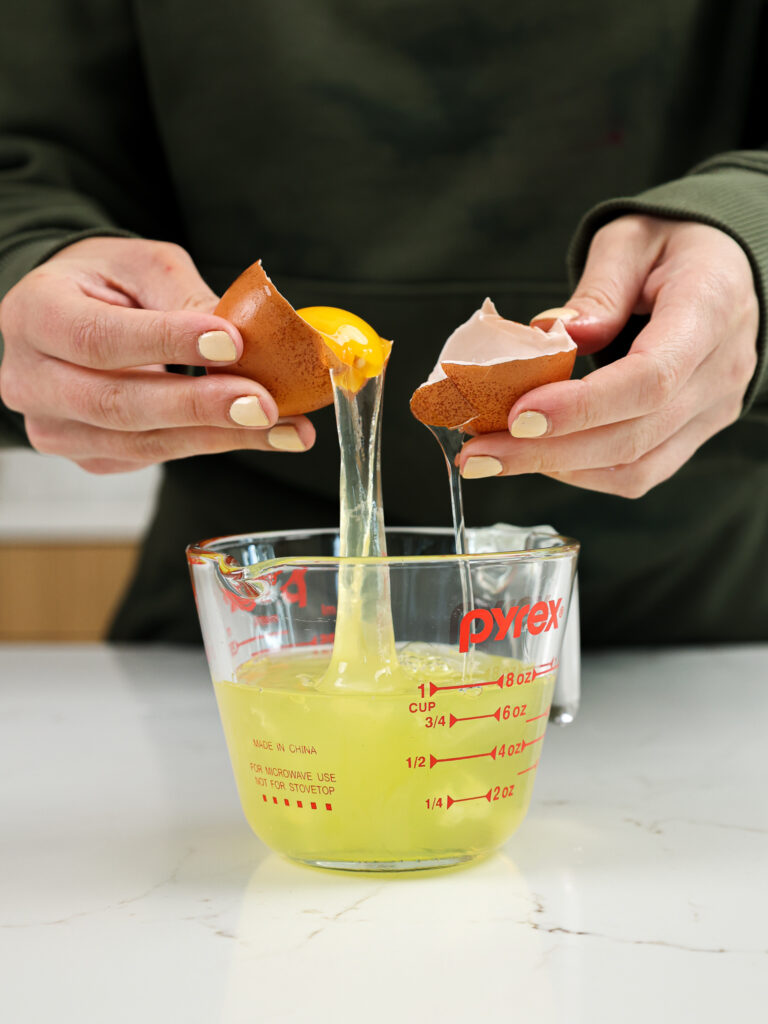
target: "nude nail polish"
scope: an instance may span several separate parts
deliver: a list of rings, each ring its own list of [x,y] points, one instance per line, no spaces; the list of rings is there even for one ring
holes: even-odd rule
[[[199,336],[197,344],[199,353],[204,359],[216,362],[231,362],[236,359],[237,350],[234,342],[227,332],[218,330],[206,332]]]
[[[230,406],[229,413],[231,419],[239,425],[251,427],[264,427],[268,425],[269,420],[263,409],[259,400],[256,396],[245,396],[234,400]]]
[[[531,438],[544,436],[548,429],[548,421],[545,415],[536,411],[526,411],[519,414],[510,426],[510,435],[517,438]]]
[[[483,456],[473,456],[468,459],[464,465],[461,475],[466,479],[477,479],[499,475],[503,468],[502,463],[497,459],[493,457]]]
[[[566,323],[575,319],[581,315],[579,311],[571,307],[553,307],[539,313],[531,319],[530,325],[539,327],[547,331],[552,325],[558,319]]]
[[[294,452],[305,451],[305,447],[295,427],[291,425],[279,425],[272,428],[268,433],[268,439],[271,446],[277,450]]]

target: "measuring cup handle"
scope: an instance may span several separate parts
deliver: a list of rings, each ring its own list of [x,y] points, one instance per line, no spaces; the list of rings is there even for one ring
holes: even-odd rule
[[[559,725],[569,725],[577,715],[580,701],[580,626],[578,574],[574,579],[559,667],[555,684],[549,720]]]

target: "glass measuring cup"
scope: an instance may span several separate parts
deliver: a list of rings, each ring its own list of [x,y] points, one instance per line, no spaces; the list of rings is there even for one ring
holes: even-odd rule
[[[496,848],[514,832],[527,812],[552,700],[577,559],[578,543],[557,535],[532,535],[527,550],[454,555],[452,531],[439,529],[387,530],[388,558],[340,559],[338,531],[325,530],[228,537],[192,545],[187,551],[208,661],[243,809],[254,832],[270,847],[295,859],[318,866],[370,870],[398,870],[453,865]],[[337,631],[337,610],[343,603],[347,620],[352,606],[338,597],[351,572],[386,575],[396,658],[384,666],[372,665],[355,646],[333,653],[335,635],[355,636],[353,621]]]

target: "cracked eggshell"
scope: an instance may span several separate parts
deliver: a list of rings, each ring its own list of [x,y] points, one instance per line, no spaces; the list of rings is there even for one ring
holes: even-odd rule
[[[302,319],[276,288],[259,261],[249,267],[230,285],[221,298],[213,313],[228,320],[238,328],[244,340],[243,355],[239,361],[214,371],[242,375],[257,381],[267,389],[276,401],[280,416],[305,414],[333,403],[333,392],[328,369],[340,365],[325,343],[321,334]]]
[[[428,425],[458,428],[477,434],[508,430],[508,412],[522,395],[544,384],[569,378],[575,361],[576,347],[561,321],[557,321],[546,331],[500,318],[491,300],[487,298],[481,308],[452,334],[443,348],[437,365],[426,382],[417,389],[411,400],[411,409],[416,418]]]

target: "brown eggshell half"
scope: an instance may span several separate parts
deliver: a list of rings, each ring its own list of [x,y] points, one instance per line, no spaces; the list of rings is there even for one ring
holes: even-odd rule
[[[515,359],[490,365],[444,362],[441,365],[448,379],[474,412],[472,418],[460,422],[466,431],[476,434],[480,434],[507,430],[509,410],[523,394],[547,383],[569,379],[573,369],[576,353],[576,349],[533,358]]]
[[[241,375],[254,379],[267,388],[275,400],[281,416],[301,415],[332,404],[334,398],[328,368],[341,366],[323,340],[322,335],[302,319],[276,288],[259,261],[246,269],[230,286],[222,296],[214,312],[232,323],[239,329],[244,341],[244,350],[240,361],[214,371]]]
[[[415,391],[410,401],[410,408],[413,415],[424,424],[441,427],[455,427],[475,416],[475,409],[462,395],[455,384],[446,376],[445,378],[424,384]]]

